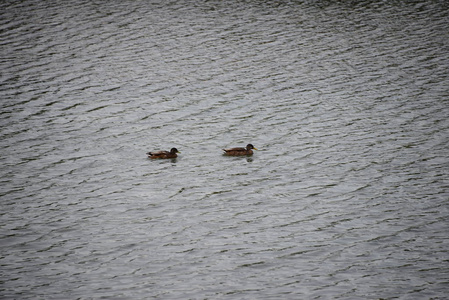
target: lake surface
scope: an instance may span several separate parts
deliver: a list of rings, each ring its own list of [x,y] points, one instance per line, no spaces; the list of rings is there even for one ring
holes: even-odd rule
[[[153,1],[60,1],[9,0],[0,2],[1,95],[0,164],[0,299],[445,299],[449,293],[449,6],[446,1]],[[253,143],[259,150],[251,157],[224,157],[221,149]],[[174,146],[182,152],[175,160],[149,160],[145,153],[151,150],[168,150]]]

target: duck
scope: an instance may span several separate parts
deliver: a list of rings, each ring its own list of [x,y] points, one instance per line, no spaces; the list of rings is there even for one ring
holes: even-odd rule
[[[177,158],[177,153],[181,153],[175,148],[173,148],[169,151],[164,151],[148,152],[147,154],[149,159],[168,159]]]
[[[259,150],[252,145],[253,144],[249,144],[245,147],[247,148],[240,147],[227,149],[223,149],[223,151],[225,151],[224,155],[231,156],[248,156],[253,155],[253,151],[251,150]]]

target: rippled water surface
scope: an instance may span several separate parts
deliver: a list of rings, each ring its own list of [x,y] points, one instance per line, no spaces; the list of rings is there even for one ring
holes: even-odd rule
[[[449,293],[449,151],[449,8],[445,1],[159,1],[11,1],[0,3],[1,98],[0,167],[0,299],[379,299],[444,299]],[[222,148],[247,145],[252,142],[259,150],[251,157],[222,157]],[[153,150],[168,150],[174,146],[182,152],[176,160],[149,160],[144,153]]]

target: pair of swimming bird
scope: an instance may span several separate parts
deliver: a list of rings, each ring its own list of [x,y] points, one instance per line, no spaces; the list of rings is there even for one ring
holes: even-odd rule
[[[224,155],[233,156],[249,156],[253,154],[253,150],[259,150],[252,145],[253,144],[249,144],[245,147],[247,148],[240,147],[227,149],[223,149],[223,151],[225,151]],[[147,154],[149,158],[154,159],[164,159],[175,158],[177,157],[177,153],[181,153],[175,148],[173,148],[169,151],[165,151],[149,152]]]

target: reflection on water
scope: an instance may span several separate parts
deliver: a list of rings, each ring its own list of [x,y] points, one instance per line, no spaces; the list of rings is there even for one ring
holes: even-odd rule
[[[30,1],[0,3],[1,83],[1,182],[1,299],[116,298],[175,298],[296,299],[300,298],[443,299],[448,292],[447,282],[448,146],[448,7],[441,1],[388,2],[312,1],[295,2],[181,1],[158,3],[145,1],[49,3]],[[250,157],[224,157],[221,149],[253,143],[259,150]],[[176,147],[182,152],[177,159],[151,160],[144,154],[150,150]]]

